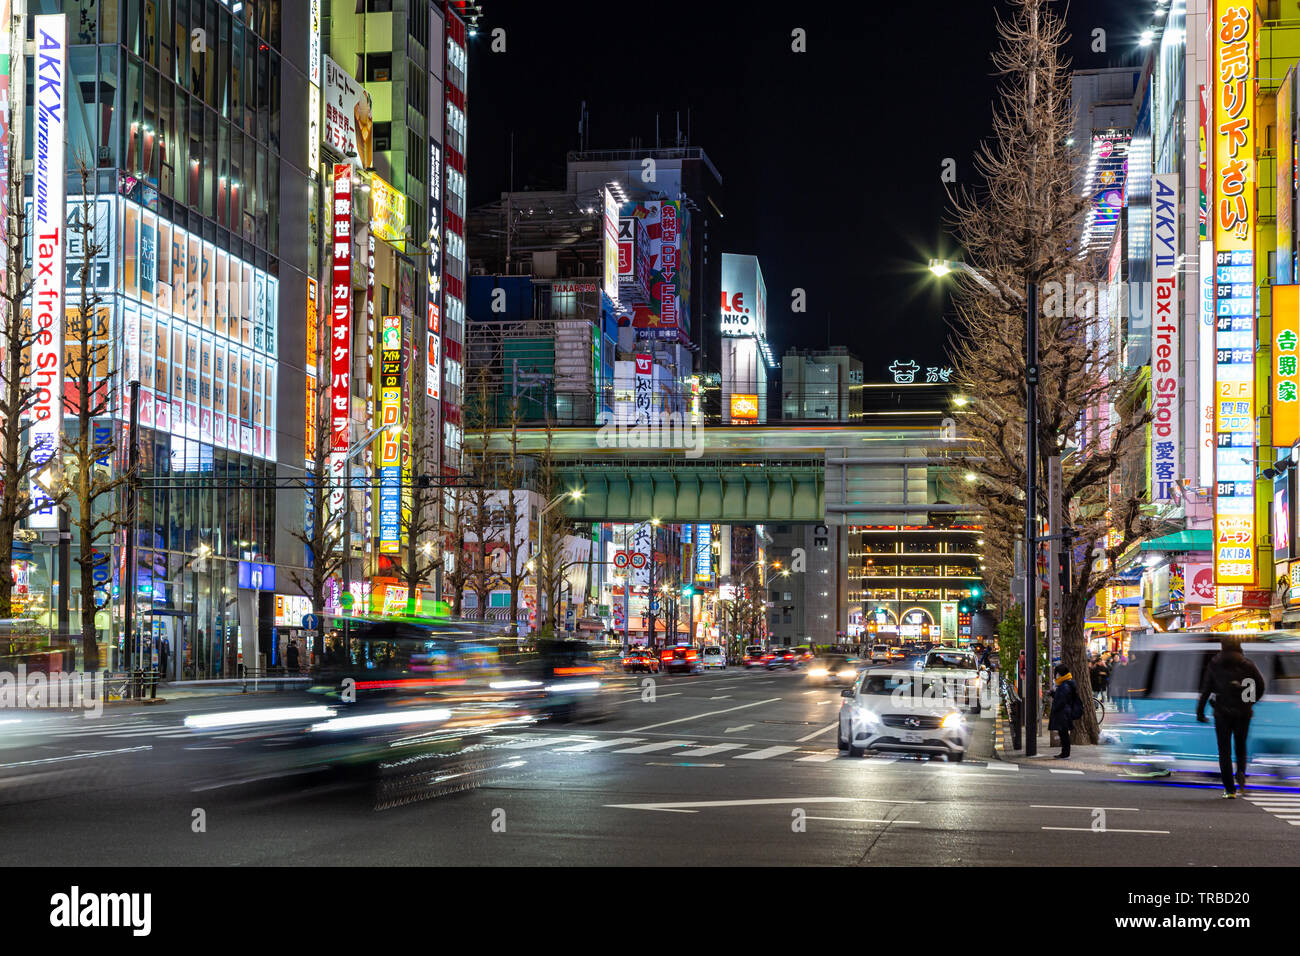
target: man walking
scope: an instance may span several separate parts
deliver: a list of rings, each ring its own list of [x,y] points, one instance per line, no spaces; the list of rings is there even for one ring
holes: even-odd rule
[[[1204,713],[1207,700],[1213,695],[1214,721],[1224,798],[1237,798],[1245,788],[1247,758],[1246,743],[1254,703],[1262,697],[1265,690],[1264,681],[1258,667],[1243,655],[1239,639],[1225,637],[1221,642],[1221,651],[1210,660],[1203,677],[1196,713],[1198,722],[1209,722]],[[1237,754],[1237,771],[1234,785],[1232,750],[1234,740]]]

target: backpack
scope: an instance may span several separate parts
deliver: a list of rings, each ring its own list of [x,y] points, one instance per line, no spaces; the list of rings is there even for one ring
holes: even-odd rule
[[[1072,698],[1069,704],[1069,714],[1071,721],[1076,721],[1082,718],[1084,711],[1083,704],[1081,700],[1076,687],[1073,687]]]

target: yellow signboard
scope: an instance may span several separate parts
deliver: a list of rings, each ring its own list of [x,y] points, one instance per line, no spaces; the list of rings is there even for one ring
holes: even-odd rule
[[[376,175],[371,177],[371,226],[373,234],[377,237],[393,243],[402,243],[406,238],[406,224],[407,220],[406,197]]]

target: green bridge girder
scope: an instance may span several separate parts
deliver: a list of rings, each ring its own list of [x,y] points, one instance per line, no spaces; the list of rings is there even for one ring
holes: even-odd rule
[[[537,462],[548,449],[562,490],[581,490],[581,496],[563,502],[564,514],[575,521],[625,521],[657,518],[666,523],[912,523],[933,512],[972,512],[971,506],[961,501],[965,483],[953,479],[954,459],[966,449],[966,442],[932,428],[870,428],[838,424],[789,423],[755,426],[699,426],[685,433],[651,432],[650,448],[598,427],[568,427],[519,429],[513,439],[517,453]],[[512,438],[509,430],[497,429],[488,436],[487,450],[497,455],[509,454]],[[482,448],[483,433],[466,431],[465,448],[472,452]]]

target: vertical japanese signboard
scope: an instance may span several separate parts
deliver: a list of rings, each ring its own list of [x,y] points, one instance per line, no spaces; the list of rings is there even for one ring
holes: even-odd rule
[[[1179,420],[1180,394],[1182,390],[1182,367],[1179,346],[1180,323],[1178,285],[1179,230],[1178,203],[1178,175],[1158,174],[1154,177],[1152,198],[1153,291],[1154,316],[1151,364],[1151,393],[1152,427],[1150,486],[1150,501],[1159,502],[1172,500],[1181,462]]]
[[[338,514],[345,509],[344,477],[346,472],[350,433],[350,358],[352,311],[352,176],[350,164],[335,164],[333,178],[333,211],[330,374],[330,416],[331,442],[330,473],[331,477],[330,514]]]
[[[1288,447],[1300,440],[1300,347],[1300,285],[1279,285],[1273,287],[1272,357],[1273,445]]]
[[[653,412],[653,360],[650,354],[635,354],[634,400],[635,414],[635,421],[641,424],[650,423]]]
[[[698,526],[695,538],[695,582],[707,584],[711,583],[713,575],[712,552],[712,525],[704,524]]]
[[[440,320],[442,263],[441,258],[441,175],[441,152],[438,144],[431,141],[429,163],[429,221],[426,264],[427,272],[427,299],[426,396],[440,403],[441,385],[441,337]],[[437,421],[429,424],[437,431]]]
[[[619,206],[608,189],[602,189],[603,211],[603,260],[604,273],[603,290],[611,302],[617,303],[619,298]]]
[[[317,416],[317,366],[319,314],[318,283],[310,275],[306,280],[306,350],[305,373],[306,388],[305,393],[305,460],[308,467],[312,467],[318,453]]]
[[[65,180],[67,28],[66,14],[36,16],[34,20],[33,188],[32,255],[32,319],[35,336],[30,352],[31,374],[28,386],[36,395],[29,412],[31,423],[28,433],[32,460],[38,467],[58,455],[63,415],[63,342],[65,327],[66,185]],[[28,523],[31,528],[53,528],[57,526],[56,508],[40,484],[33,480],[30,490],[34,509]]]
[[[402,397],[402,318],[398,315],[385,315],[382,321],[380,347],[379,425],[384,429],[379,436],[379,525],[380,553],[398,553],[400,546],[401,467],[401,429],[400,416]]]
[[[1254,383],[1255,321],[1254,267],[1256,162],[1255,157],[1255,0],[1217,0],[1211,29],[1213,50],[1213,236],[1215,248],[1215,489],[1214,550],[1215,584],[1221,586],[1255,584],[1255,406]]]

